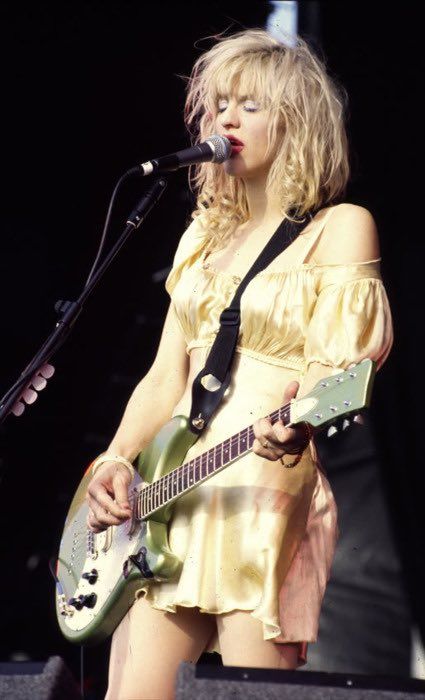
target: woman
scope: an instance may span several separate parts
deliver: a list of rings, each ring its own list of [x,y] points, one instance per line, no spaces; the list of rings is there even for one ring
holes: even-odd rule
[[[308,393],[321,378],[336,373],[368,356],[383,364],[392,346],[391,314],[379,271],[379,244],[373,217],[365,208],[341,202],[349,174],[343,98],[321,62],[301,38],[292,48],[281,44],[261,30],[249,30],[221,39],[196,62],[188,84],[186,120],[200,141],[215,132],[229,137],[234,145],[232,157],[222,165],[202,164],[196,174],[198,199],[192,222],[181,238],[166,285],[171,301],[155,362],[133,392],[117,432],[97,466],[88,491],[89,525],[95,532],[123,521],[131,514],[126,491],[131,477],[131,462],[171,416],[190,413],[192,380],[202,369],[218,328],[220,313],[232,298],[237,286],[285,216],[294,210],[307,224],[298,237],[245,289],[241,304],[241,328],[228,391],[209,426],[186,455],[190,459],[253,422],[256,439],[251,452],[177,501],[169,529],[169,545],[184,563],[179,580],[146,585],[113,636],[108,698],[172,698],[176,670],[181,660],[195,662],[204,651],[220,651],[224,665],[295,669],[306,661],[307,644],[316,640],[320,607],[333,556],[337,531],[335,502],[310,439],[302,426],[286,427],[263,418],[284,403]]]

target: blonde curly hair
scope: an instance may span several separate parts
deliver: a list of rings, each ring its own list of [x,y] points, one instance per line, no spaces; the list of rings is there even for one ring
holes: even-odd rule
[[[301,37],[290,37],[288,44],[282,43],[261,29],[248,29],[226,37],[216,35],[217,43],[197,59],[188,80],[185,110],[185,122],[194,143],[201,142],[214,133],[218,98],[233,91],[254,97],[270,112],[268,135],[268,152],[274,152],[275,156],[268,175],[266,190],[276,194],[281,203],[282,218],[295,211],[297,217],[331,203],[344,194],[349,177],[348,143],[345,125],[347,94],[344,88],[328,75],[325,65]],[[250,216],[243,179],[229,176],[221,166],[213,163],[201,163],[190,171],[190,185],[197,193],[196,208],[192,214],[208,232],[210,249],[222,247],[237,225],[248,220]]]

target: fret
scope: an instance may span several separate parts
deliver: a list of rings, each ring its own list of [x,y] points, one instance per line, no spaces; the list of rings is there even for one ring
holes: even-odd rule
[[[147,485],[143,491],[142,497],[143,509],[143,513],[145,516],[148,510],[147,498],[148,494],[147,493],[148,489]]]
[[[172,470],[170,477],[171,491],[171,498],[178,496],[179,492],[179,488],[178,473],[176,470]]]
[[[191,460],[188,464],[188,471],[189,485],[192,486],[195,482],[196,484],[196,471],[195,464],[194,460]]]
[[[166,474],[162,479],[163,484],[162,491],[163,505],[167,504],[168,498],[168,479]]]
[[[217,470],[222,464],[222,459],[221,444],[220,444],[216,446],[214,453],[214,464],[213,471]]]
[[[287,405],[282,407],[277,411],[277,415],[278,419],[282,420],[285,425],[290,422],[290,406]]]
[[[247,443],[247,429],[243,429],[240,433],[240,453],[246,452],[248,448]]]
[[[228,463],[230,460],[230,441],[231,440],[227,439],[222,443],[223,459],[223,465]]]
[[[147,490],[148,492],[148,498],[147,500],[148,510],[149,512],[152,508],[152,492],[151,494],[152,489],[150,485]]]
[[[147,508],[148,512],[150,512],[152,508],[152,485],[149,485],[147,489]]]
[[[231,459],[235,459],[239,454],[238,443],[238,439],[239,435],[238,433],[231,441]]]
[[[208,451],[208,463],[206,475],[212,474],[214,470],[215,460],[215,453],[214,448]]]

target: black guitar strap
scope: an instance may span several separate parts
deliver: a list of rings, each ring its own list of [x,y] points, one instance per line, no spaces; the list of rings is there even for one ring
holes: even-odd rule
[[[189,420],[189,427],[192,432],[199,435],[205,428],[219,405],[231,379],[231,368],[239,334],[240,320],[240,303],[241,297],[247,286],[256,274],[266,268],[273,260],[279,254],[293,241],[312,219],[312,214],[308,213],[302,222],[294,223],[285,218],[281,223],[239,285],[229,306],[223,310],[220,316],[220,329],[209,353],[205,366],[194,379],[192,387],[192,405]]]

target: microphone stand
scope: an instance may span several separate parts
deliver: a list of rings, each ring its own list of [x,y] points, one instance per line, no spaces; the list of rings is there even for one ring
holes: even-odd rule
[[[127,219],[125,229],[103,262],[91,277],[88,283],[76,301],[57,301],[54,308],[60,318],[53,331],[43,344],[17,381],[8,391],[0,401],[0,425],[11,411],[18,416],[24,411],[25,403],[33,403],[37,397],[37,393],[29,387],[41,390],[46,384],[46,379],[53,375],[54,369],[51,365],[46,364],[52,356],[64,343],[82,309],[84,304],[107,269],[132,232],[138,228],[144,219],[158,201],[167,186],[167,181],[161,176],[142,197]]]

